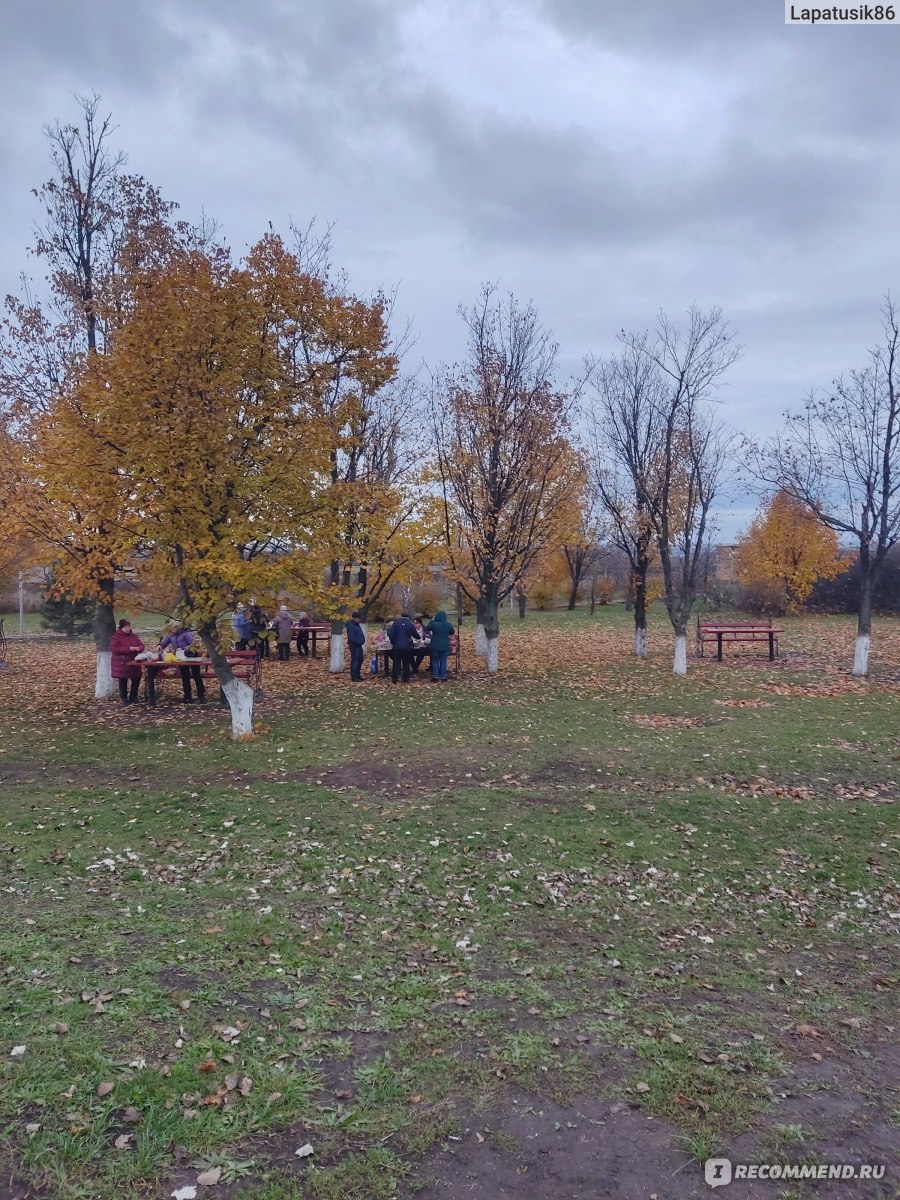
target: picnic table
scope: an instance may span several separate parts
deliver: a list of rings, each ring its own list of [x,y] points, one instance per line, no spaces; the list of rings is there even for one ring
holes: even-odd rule
[[[367,659],[374,657],[379,660],[377,674],[388,675],[392,665],[390,659],[394,649],[389,646],[385,645],[378,647],[370,646],[366,653]],[[448,667],[457,677],[460,673],[460,640],[458,634],[452,634],[450,640],[450,649],[448,659]],[[420,653],[424,648],[420,646],[413,646],[413,653]],[[424,662],[429,659],[428,648],[424,647],[425,657]]]
[[[723,661],[723,647],[725,643],[751,643],[760,642],[768,644],[769,660],[773,662],[779,651],[777,636],[785,631],[772,625],[771,619],[767,622],[736,622],[702,621],[698,618],[697,625],[697,655],[703,657],[705,643],[715,641],[717,649],[716,657],[719,662]]]
[[[328,645],[331,634],[331,624],[324,622],[318,622],[302,625],[295,620],[292,627],[292,634],[299,655],[300,652],[300,643],[299,639],[301,634],[308,634],[312,641],[312,657],[317,658],[317,640],[321,638]]]
[[[145,696],[148,704],[155,705],[157,698],[157,684],[160,679],[175,677],[184,668],[199,668],[204,680],[217,679],[211,659],[187,657],[176,661],[161,659],[139,660],[135,663],[141,667],[145,682]],[[255,650],[226,651],[226,660],[235,677],[249,683],[255,693],[259,691],[261,680],[261,664]]]

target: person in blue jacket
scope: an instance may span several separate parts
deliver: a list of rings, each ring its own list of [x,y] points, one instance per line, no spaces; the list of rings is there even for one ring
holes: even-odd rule
[[[353,613],[350,620],[346,623],[345,630],[350,653],[350,675],[351,681],[358,682],[362,681],[361,669],[364,661],[365,633],[360,622],[360,613]]]
[[[408,613],[402,613],[400,617],[394,620],[388,628],[387,633],[393,649],[393,658],[391,678],[393,683],[397,683],[402,669],[402,680],[404,684],[409,682],[413,664],[412,642],[418,638],[418,633]]]

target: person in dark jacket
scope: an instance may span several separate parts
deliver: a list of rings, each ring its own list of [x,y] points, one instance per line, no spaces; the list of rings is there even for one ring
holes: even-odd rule
[[[269,636],[269,618],[260,605],[253,603],[250,610],[250,620],[253,630],[252,637],[256,639],[257,656],[261,659],[270,657]]]
[[[436,613],[434,618],[426,627],[426,633],[430,634],[429,648],[431,659],[432,682],[446,682],[448,675],[448,660],[451,647],[451,638],[456,631],[447,618],[445,611],[441,610]]]
[[[119,621],[117,629],[110,639],[109,648],[111,655],[111,674],[118,682],[119,693],[123,705],[137,702],[141,675],[141,665],[135,662],[136,655],[144,651],[145,645],[133,631],[130,623],[126,618]]]
[[[360,613],[353,613],[350,620],[346,623],[345,630],[350,653],[350,675],[351,681],[362,682],[361,668],[363,664],[366,638],[365,633],[360,622]]]
[[[171,630],[160,642],[159,648],[162,652],[169,648],[176,653],[180,650],[186,654],[191,648],[196,638],[194,631],[176,623]],[[198,703],[205,703],[205,687],[200,666],[180,666],[180,672],[183,690],[183,699],[185,704],[193,703],[191,684],[192,676],[196,689]]]
[[[298,615],[296,646],[299,657],[309,657],[309,629],[311,622],[306,612],[302,612]]]
[[[409,683],[412,666],[412,644],[418,635],[415,627],[408,613],[403,613],[400,617],[394,620],[388,628],[387,632],[393,648],[393,658],[391,678],[393,683],[397,682],[402,670],[402,683]]]

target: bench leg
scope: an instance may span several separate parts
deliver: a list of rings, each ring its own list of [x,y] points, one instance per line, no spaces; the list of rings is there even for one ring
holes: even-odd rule
[[[717,659],[719,662],[723,662],[723,636],[721,633],[717,635]]]

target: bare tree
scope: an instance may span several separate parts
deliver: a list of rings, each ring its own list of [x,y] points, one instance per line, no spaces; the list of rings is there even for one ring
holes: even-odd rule
[[[659,421],[664,402],[662,379],[657,366],[643,348],[627,342],[620,353],[604,360],[588,359],[586,365],[593,401],[588,408],[591,480],[599,505],[609,518],[611,542],[627,557],[631,573],[631,590],[634,600],[634,654],[645,658],[648,650],[647,615],[647,574],[656,555],[652,510],[659,505],[657,466],[661,439]]]
[[[883,305],[883,341],[870,351],[868,365],[834,381],[832,394],[821,397],[811,392],[801,413],[788,414],[787,431],[753,454],[753,469],[759,478],[778,486],[809,507],[823,524],[857,543],[860,591],[853,676],[868,675],[873,596],[887,554],[900,538],[900,327],[894,304],[889,294]]]
[[[661,313],[655,339],[631,338],[631,345],[658,369],[662,386],[657,425],[661,440],[653,476],[653,499],[650,508],[664,579],[666,606],[675,635],[674,674],[683,675],[687,669],[686,632],[698,586],[710,527],[710,512],[728,467],[732,440],[708,406],[715,388],[741,353],[718,308],[704,312],[693,306],[689,312],[687,330],[683,333]]]
[[[494,286],[486,284],[472,309],[459,308],[468,331],[468,360],[461,369],[440,368],[432,384],[431,412],[444,505],[448,554],[453,571],[466,595],[476,603],[476,620],[484,638],[488,672],[497,671],[499,650],[499,607],[554,538],[556,516],[578,484],[578,462],[567,436],[571,399],[553,388],[552,376],[557,346],[540,326],[534,306],[520,306],[513,296],[499,300]]]
[[[615,539],[632,564],[635,598],[635,652],[646,654],[646,576],[655,546],[662,567],[666,605],[675,636],[674,672],[682,676],[687,670],[686,631],[701,574],[704,553],[710,529],[710,513],[728,462],[730,439],[713,415],[708,402],[725,372],[740,354],[718,308],[704,312],[693,306],[683,333],[661,312],[655,334],[621,334],[623,352],[604,363],[595,364],[593,440],[596,484],[601,501],[612,519]]]

